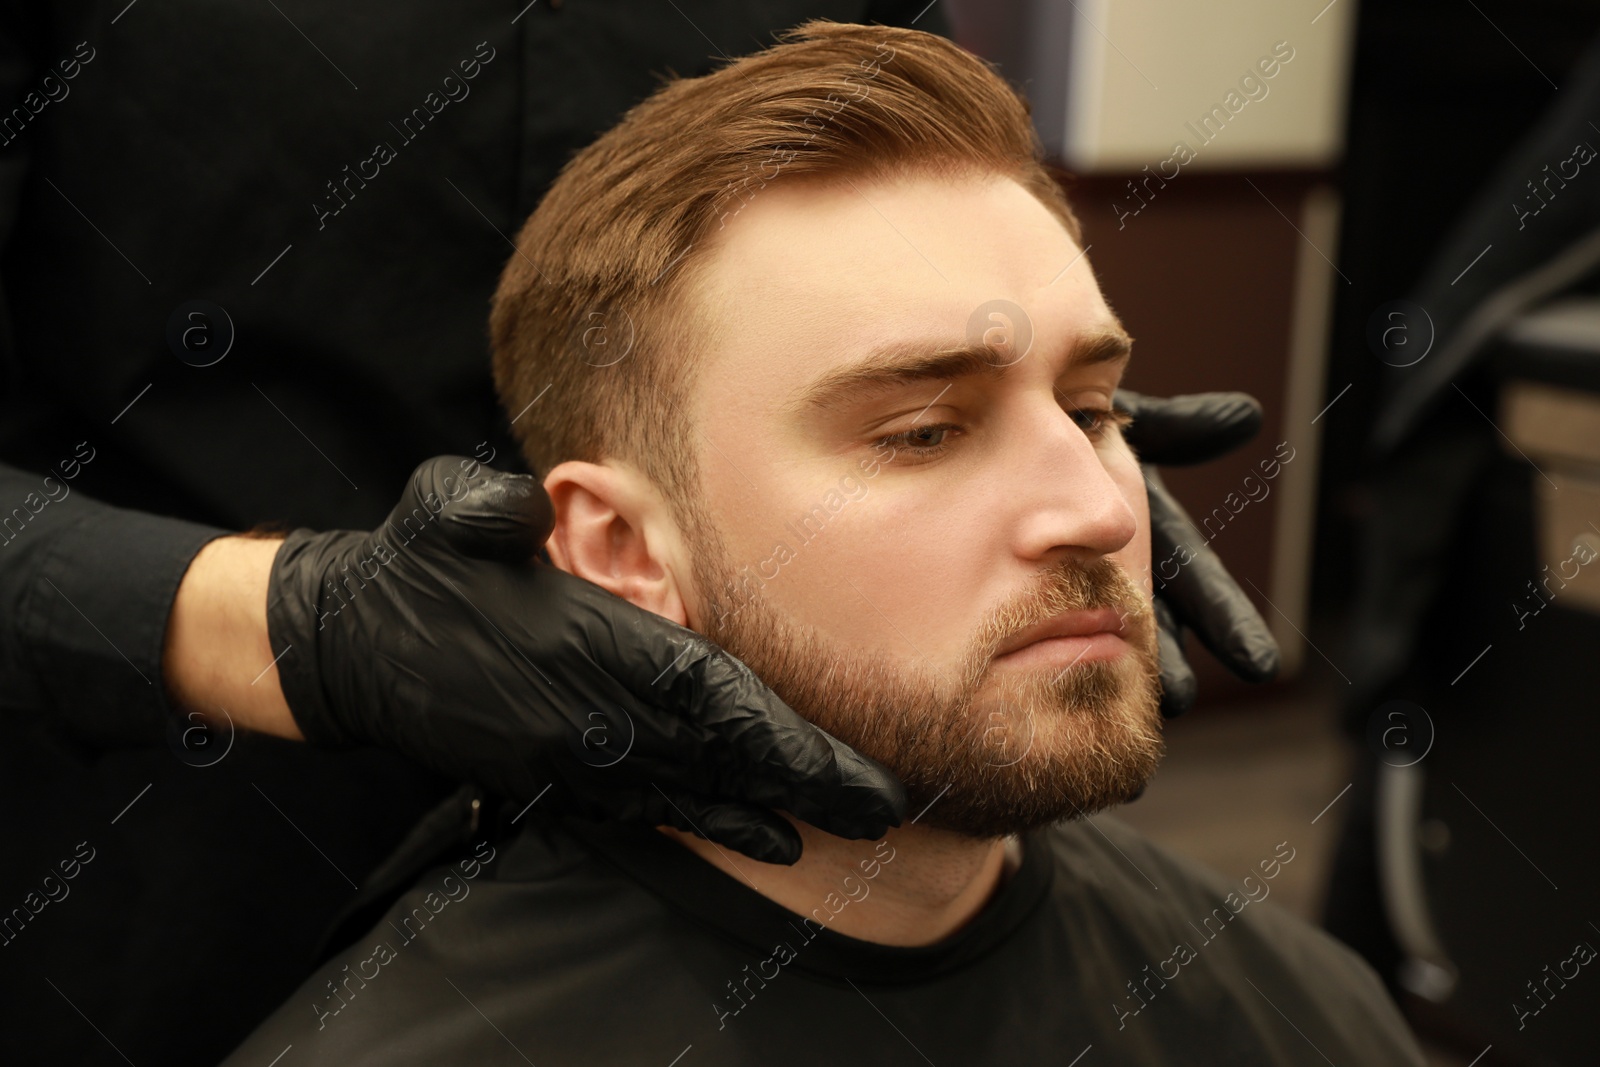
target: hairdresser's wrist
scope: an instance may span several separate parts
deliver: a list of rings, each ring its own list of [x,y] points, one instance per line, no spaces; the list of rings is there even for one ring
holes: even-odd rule
[[[163,673],[171,702],[180,712],[197,713],[213,721],[228,721],[237,727],[284,738],[304,740],[284,698],[268,634],[266,611],[267,592],[273,561],[283,540],[230,535],[210,542],[198,552],[182,579],[170,613],[163,651]]]

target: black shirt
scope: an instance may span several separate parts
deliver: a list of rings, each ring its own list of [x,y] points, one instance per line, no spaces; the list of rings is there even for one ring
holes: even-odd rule
[[[226,1063],[240,1067],[279,1061],[279,1067],[436,1064],[795,1064],[1258,1064],[1421,1065],[1421,1051],[1374,973],[1355,953],[1270,902],[1271,881],[1296,854],[1291,842],[1264,846],[1261,865],[1234,884],[1154,845],[1111,817],[1028,835],[1020,867],[970,923],[939,944],[894,948],[834,933],[831,916],[870,900],[872,880],[895,862],[892,845],[862,841],[860,872],[806,917],[789,911],[654,830],[568,821],[529,826],[516,838],[425,874],[371,931],[311,978]]]
[[[445,786],[386,753],[331,754],[259,738],[216,736],[209,751],[177,737],[168,751],[160,659],[170,601],[192,556],[212,536],[264,523],[371,529],[387,514],[413,465],[435,453],[471,454],[506,470],[520,467],[492,392],[486,341],[487,307],[513,235],[565,161],[655,88],[662,73],[699,74],[812,16],[948,32],[940,9],[924,0],[452,0],[76,2],[6,5],[0,25],[0,799],[0,1062],[212,1064],[304,976],[327,921]],[[213,336],[209,350],[174,349],[168,331],[197,325]],[[183,312],[191,300],[218,308],[198,323]]]

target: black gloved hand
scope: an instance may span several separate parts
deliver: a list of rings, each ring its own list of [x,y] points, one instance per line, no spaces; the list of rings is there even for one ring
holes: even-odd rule
[[[551,504],[538,480],[500,473],[459,457],[439,457],[419,465],[387,523],[374,533],[292,531],[275,558],[268,597],[268,625],[273,648],[293,647],[277,664],[284,695],[300,729],[313,744],[381,746],[450,776],[474,782],[523,803],[556,786],[541,802],[581,816],[674,825],[769,862],[793,863],[801,853],[800,835],[771,808],[781,808],[839,837],[873,839],[904,818],[905,789],[889,771],[800,718],[738,660],[698,635],[533,557],[551,529]]]
[[[1181,544],[1186,551],[1175,559],[1189,558],[1171,579],[1155,574],[1155,612],[1159,625],[1163,715],[1170,718],[1193,706],[1197,681],[1182,652],[1183,627],[1193,629],[1203,644],[1231,671],[1248,682],[1266,682],[1275,676],[1280,666],[1279,648],[1262,618],[1205,540],[1197,535],[1192,520],[1166,488],[1152,465],[1182,465],[1202,463],[1234,450],[1253,438],[1261,426],[1262,411],[1258,401],[1244,393],[1220,392],[1154,399],[1122,388],[1114,395],[1114,406],[1135,418],[1123,434],[1139,455],[1149,497],[1153,567],[1174,557]]]

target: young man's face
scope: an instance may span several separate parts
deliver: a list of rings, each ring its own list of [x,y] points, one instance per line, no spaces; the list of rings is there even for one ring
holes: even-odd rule
[[[1153,771],[1161,752],[1156,635],[1144,577],[1150,553],[1147,501],[1140,469],[1119,428],[1094,412],[1109,408],[1126,361],[1114,358],[1121,331],[1076,243],[1043,205],[1009,178],[911,178],[894,182],[778,181],[760,191],[716,236],[694,297],[712,327],[700,352],[691,407],[704,528],[682,531],[693,575],[677,575],[690,625],[725,645],[806,717],[898,772],[911,791],[913,812],[930,803],[922,824],[996,837],[1128,799]],[[974,346],[976,357],[884,381],[848,378]],[[1040,621],[1064,619],[1072,630],[1099,634],[1041,641],[1006,656]]]

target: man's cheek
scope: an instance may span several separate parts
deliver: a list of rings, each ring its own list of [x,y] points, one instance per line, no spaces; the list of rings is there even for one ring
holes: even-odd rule
[[[1128,446],[1123,442],[1106,460],[1107,470],[1123,495],[1134,515],[1137,524],[1135,535],[1117,555],[1121,558],[1131,575],[1143,576],[1148,570],[1151,562],[1150,517],[1148,492],[1139,463]]]

